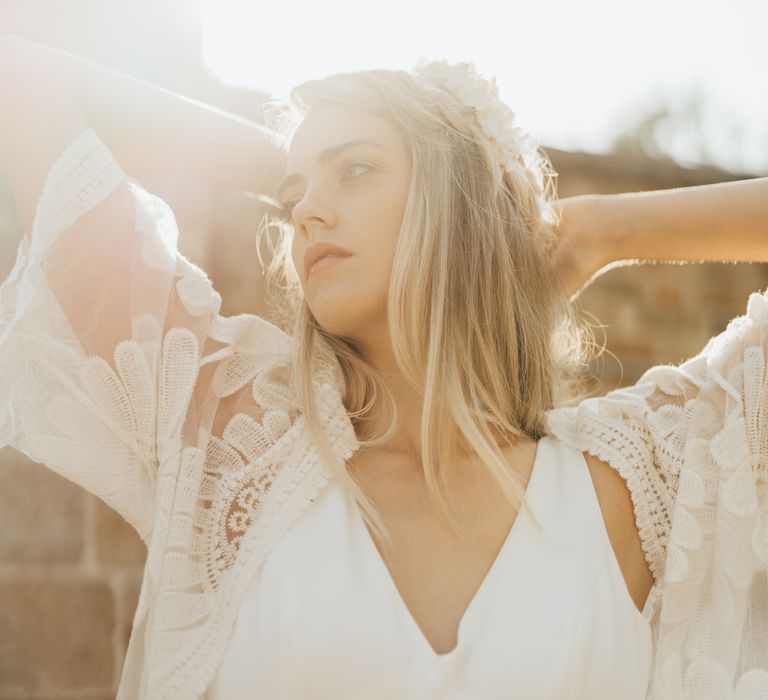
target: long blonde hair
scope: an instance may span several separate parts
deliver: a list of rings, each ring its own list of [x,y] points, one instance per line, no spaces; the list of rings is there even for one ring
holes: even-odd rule
[[[544,191],[539,193],[524,174],[503,172],[495,159],[494,150],[472,112],[454,96],[406,71],[380,69],[336,74],[305,82],[294,88],[286,101],[271,101],[265,110],[267,124],[287,141],[313,105],[325,103],[348,107],[386,118],[400,134],[412,156],[412,178],[393,263],[387,302],[387,322],[395,359],[405,379],[422,394],[421,463],[428,491],[459,536],[440,464],[440,433],[448,420],[459,429],[464,446],[479,459],[513,505],[529,507],[522,487],[513,478],[489,427],[494,426],[510,444],[545,435],[544,413],[551,408],[575,404],[583,397],[592,329],[576,315],[545,264],[556,221],[543,217],[540,197],[554,201],[556,176],[546,155],[537,148]],[[397,431],[398,417],[394,399],[353,340],[325,332],[308,308],[291,256],[291,226],[269,218],[259,231],[257,242],[270,227],[279,230],[267,276],[279,322],[296,340],[290,378],[299,404],[320,454],[346,490],[359,504],[363,517],[388,550],[393,542],[380,516],[331,447],[312,399],[313,379],[321,375],[335,382],[363,449],[386,443]],[[363,420],[374,404],[383,406],[384,430],[374,430]]]

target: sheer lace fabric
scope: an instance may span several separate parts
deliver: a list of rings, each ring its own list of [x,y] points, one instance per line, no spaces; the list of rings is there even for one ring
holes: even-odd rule
[[[80,132],[52,166],[38,204],[32,238],[22,237],[13,270],[0,291],[0,444],[10,445],[99,496],[135,528],[148,546],[148,559],[118,697],[200,697],[212,675],[232,621],[233,599],[292,517],[297,504],[320,488],[325,474],[312,470],[317,459],[303,437],[303,424],[286,390],[286,373],[292,340],[264,319],[248,315],[221,317],[221,299],[205,274],[177,251],[178,229],[171,209],[125,174],[93,129]],[[343,409],[328,385],[317,387],[318,402],[335,445],[351,427],[338,421]],[[268,498],[272,484],[281,486]]]
[[[147,564],[117,699],[142,698],[202,699],[225,649],[239,602],[268,552],[329,480],[286,382],[294,346],[290,337],[268,322],[253,315],[220,316],[221,299],[204,272],[177,252],[178,230],[171,209],[124,172],[96,133],[88,128],[77,135],[52,166],[38,204],[31,240],[22,238],[14,268],[0,290],[0,445],[10,445],[101,497],[135,528],[148,546]],[[654,366],[635,386],[548,413],[549,432],[567,444],[606,459],[628,481],[643,549],[656,579],[651,609],[656,647],[651,699],[768,698],[768,527],[765,360],[768,297],[751,294],[746,315],[735,319],[695,357],[678,366]],[[316,381],[316,401],[338,455],[347,460],[358,446],[336,385]]]

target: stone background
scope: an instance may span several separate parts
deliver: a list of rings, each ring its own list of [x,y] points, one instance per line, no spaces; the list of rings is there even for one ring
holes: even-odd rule
[[[106,700],[115,696],[138,594],[145,557],[145,546],[126,523],[99,499],[6,446],[0,454],[0,700]],[[596,341],[608,347],[591,369],[600,381],[599,394],[634,383],[643,371],[657,363],[677,363],[697,353],[711,336],[723,330],[730,319],[745,312],[748,294],[768,286],[767,264],[659,264],[624,267],[607,272],[579,297],[578,307],[604,327],[596,331]],[[59,47],[255,120],[264,94],[229,88],[215,81],[199,59],[197,27],[189,19],[189,2],[165,2],[161,4],[82,1],[63,3],[13,0],[0,6],[0,33],[14,33]],[[224,300],[222,314],[258,313],[269,317],[253,237],[263,209],[238,193],[214,191],[189,183],[139,178],[148,189],[164,198],[173,208],[181,230],[180,248],[187,257],[206,270]],[[543,145],[559,174],[559,196],[636,191],[712,183],[748,177],[710,167],[687,169],[666,161],[627,152],[599,155],[560,151]],[[9,193],[0,178],[0,276],[3,280],[12,266],[21,231]],[[88,23],[73,21],[88,16]]]

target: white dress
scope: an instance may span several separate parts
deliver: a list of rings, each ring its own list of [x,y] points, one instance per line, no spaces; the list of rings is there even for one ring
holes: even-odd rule
[[[386,700],[465,700],[524,698],[528,700],[641,700],[646,697],[653,653],[651,628],[630,597],[609,540],[586,461],[580,453],[552,437],[541,438],[526,494],[547,535],[538,530],[525,509],[520,511],[491,568],[461,620],[456,649],[437,655],[406,607],[366,527],[356,503],[346,499],[339,483],[333,479],[270,553],[243,600],[226,653],[206,697],[210,700],[245,700],[253,697],[254,688],[273,700]]]

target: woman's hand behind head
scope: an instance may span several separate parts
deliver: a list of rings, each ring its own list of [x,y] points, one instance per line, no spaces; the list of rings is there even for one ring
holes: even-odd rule
[[[601,198],[596,195],[582,195],[557,200],[551,203],[560,218],[560,225],[555,227],[556,241],[549,255],[550,269],[555,283],[560,285],[565,296],[572,301],[603,272],[606,265],[611,262],[608,248],[609,225],[601,207]]]

